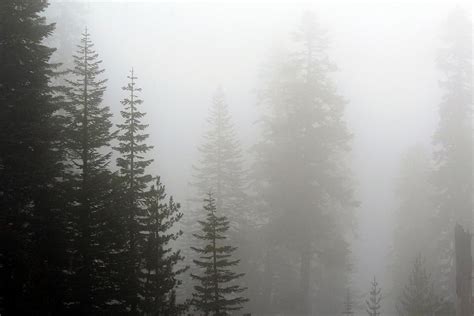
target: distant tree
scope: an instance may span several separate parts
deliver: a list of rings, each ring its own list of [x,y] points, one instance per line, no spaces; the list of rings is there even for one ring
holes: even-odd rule
[[[353,307],[354,309],[354,303],[352,299],[352,295],[349,287],[346,292],[346,294],[344,302],[344,310],[342,314],[344,315],[353,316],[354,314]]]
[[[328,40],[325,32],[310,12],[303,16],[301,26],[293,37],[294,50],[281,57],[266,68],[264,85],[260,91],[262,110],[261,124],[262,136],[255,146],[256,154],[254,173],[255,190],[259,199],[260,212],[266,216],[262,229],[266,243],[263,266],[264,272],[260,300],[264,306],[263,314],[271,313],[275,310],[309,315],[315,313],[326,315],[335,314],[340,310],[339,298],[344,295],[349,264],[349,246],[345,237],[351,226],[353,217],[352,211],[357,204],[353,198],[352,186],[347,161],[347,154],[350,149],[351,137],[344,120],[345,99],[338,93],[330,75],[336,68],[327,55]],[[293,304],[278,304],[288,297],[287,290],[294,297]],[[315,292],[314,283],[319,289],[315,302],[311,298]],[[291,264],[281,265],[286,260],[292,260]],[[280,234],[283,229],[292,234]],[[291,277],[288,281],[283,275]]]
[[[125,263],[126,262],[127,269],[124,276],[126,281],[123,287],[127,308],[129,308],[131,313],[137,313],[139,301],[139,272],[141,259],[139,251],[142,241],[142,237],[139,233],[141,229],[141,224],[139,219],[147,216],[146,212],[143,208],[147,193],[146,190],[148,185],[152,180],[152,176],[146,172],[146,168],[152,163],[153,159],[147,159],[143,156],[153,147],[144,143],[149,136],[143,132],[149,126],[140,122],[145,115],[138,107],[144,102],[137,96],[141,89],[136,86],[136,77],[132,68],[128,77],[129,83],[123,89],[128,94],[122,101],[124,108],[121,112],[123,122],[117,125],[119,133],[117,137],[119,144],[114,149],[118,151],[117,165],[120,169],[121,178],[127,188],[126,192],[125,205],[122,206],[125,210],[124,226],[127,233],[125,246],[127,251]]]
[[[444,92],[439,107],[439,122],[433,138],[435,149],[434,159],[435,167],[433,177],[436,190],[435,197],[437,219],[438,245],[437,252],[440,256],[433,261],[437,264],[437,286],[443,291],[443,295],[454,301],[454,289],[452,280],[455,278],[454,251],[452,244],[452,233],[456,223],[463,225],[465,229],[473,230],[472,211],[473,181],[472,172],[473,168],[472,149],[474,145],[473,133],[472,82],[472,20],[468,11],[459,7],[450,13],[443,29],[442,42],[437,61],[442,76],[440,84]]]
[[[57,96],[58,88],[51,85],[57,65],[51,63],[50,59],[55,49],[45,44],[54,29],[54,24],[48,24],[43,16],[44,12],[48,5],[48,1],[24,0],[0,0],[0,314],[13,315],[49,314],[53,312],[62,313],[65,276],[64,272],[67,261],[64,242],[63,185],[62,180],[64,168],[64,129],[62,117],[57,113],[62,107],[61,99]]]
[[[202,233],[193,235],[199,240],[204,242],[203,248],[191,247],[195,252],[199,254],[199,260],[193,260],[197,267],[204,271],[199,275],[191,274],[192,278],[200,283],[194,287],[195,291],[193,295],[192,303],[195,308],[207,315],[212,315],[216,316],[225,315],[229,315],[229,312],[242,309],[244,304],[248,299],[238,295],[246,289],[234,283],[245,274],[241,273],[235,273],[230,269],[239,263],[239,260],[231,260],[232,253],[238,248],[227,245],[222,245],[220,242],[226,239],[226,234],[229,228],[229,222],[225,216],[218,216],[216,213],[216,201],[210,192],[205,200],[204,210],[207,212],[206,221],[199,221]]]
[[[444,315],[449,315],[439,313],[443,306],[443,304],[440,298],[435,292],[434,285],[430,274],[425,270],[424,261],[420,254],[416,259],[408,282],[399,299],[399,303],[397,307],[400,316],[421,316]]]
[[[143,240],[143,257],[139,277],[142,281],[139,293],[144,298],[140,305],[140,310],[147,315],[179,315],[187,308],[187,304],[180,304],[176,302],[176,291],[181,282],[178,278],[180,274],[184,273],[188,268],[181,265],[184,259],[179,250],[173,250],[171,244],[177,240],[182,234],[182,230],[176,230],[176,225],[181,219],[183,215],[180,211],[180,205],[174,202],[172,196],[166,201],[165,187],[160,181],[159,176],[156,181],[156,185],[151,188],[145,200],[145,207],[146,215],[141,219]]]
[[[371,289],[369,293],[369,298],[366,302],[367,308],[366,310],[369,316],[380,316],[381,314],[380,309],[381,311],[381,298],[382,300],[381,292],[381,288],[379,288],[378,283],[375,277],[371,284]]]
[[[194,171],[192,185],[196,190],[197,196],[202,197],[210,191],[215,192],[216,207],[222,215],[227,216],[231,219],[231,226],[234,230],[245,218],[244,214],[247,210],[244,204],[246,201],[243,161],[241,147],[236,134],[223,91],[220,87],[215,93],[213,98],[209,116],[207,120],[208,128],[204,136],[204,141],[202,145],[198,147],[200,158],[199,162],[193,166]]]
[[[70,214],[68,231],[71,245],[70,254],[72,258],[69,270],[70,278],[70,289],[68,307],[72,310],[85,315],[104,312],[107,308],[114,285],[108,281],[108,257],[111,235],[106,235],[109,216],[107,209],[110,205],[113,179],[110,172],[107,168],[110,162],[111,152],[107,149],[114,135],[110,130],[112,126],[110,108],[102,104],[103,95],[106,88],[105,84],[106,80],[99,78],[103,71],[100,67],[101,62],[93,47],[87,28],[82,35],[81,41],[74,59],[74,67],[70,72],[72,77],[67,79],[67,95],[68,99],[67,114],[67,137],[68,161],[71,165],[67,179],[72,192],[69,199],[70,205]]]

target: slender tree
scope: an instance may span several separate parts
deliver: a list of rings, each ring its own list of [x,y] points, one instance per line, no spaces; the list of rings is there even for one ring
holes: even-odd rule
[[[146,193],[147,186],[152,180],[152,176],[146,172],[146,168],[152,163],[152,159],[147,159],[143,156],[153,147],[144,143],[149,136],[143,132],[149,126],[140,122],[145,115],[138,107],[144,102],[137,96],[141,89],[136,86],[136,77],[132,68],[128,77],[129,83],[123,89],[128,94],[122,101],[124,108],[121,112],[123,122],[118,125],[119,133],[118,137],[119,145],[114,149],[118,151],[117,165],[120,169],[121,176],[127,188],[125,202],[124,226],[128,233],[126,237],[126,265],[128,269],[125,274],[126,281],[123,288],[127,306],[131,313],[137,313],[139,301],[139,286],[140,253],[141,237],[139,233],[141,229],[139,218],[146,216],[143,207],[147,192]]]
[[[205,202],[204,209],[207,212],[206,221],[199,221],[202,228],[202,234],[193,235],[199,240],[205,241],[202,248],[192,247],[193,250],[200,255],[198,260],[193,260],[196,265],[204,271],[199,275],[191,274],[192,278],[198,281],[200,284],[195,286],[195,292],[193,295],[192,303],[195,307],[206,315],[212,315],[216,316],[225,315],[229,315],[229,312],[242,309],[242,305],[249,300],[238,295],[246,289],[234,283],[245,274],[233,272],[231,268],[239,263],[239,260],[235,260],[231,259],[232,253],[238,248],[227,245],[222,245],[221,241],[225,240],[230,223],[225,216],[218,216],[216,213],[216,201],[210,192],[207,197],[204,201]]]
[[[141,304],[141,310],[148,315],[178,315],[187,308],[186,304],[180,304],[176,302],[176,291],[181,282],[178,278],[180,274],[184,273],[188,268],[182,264],[184,258],[179,250],[173,250],[172,245],[182,234],[182,230],[176,230],[176,225],[181,219],[183,214],[180,210],[180,205],[174,202],[172,196],[166,201],[165,187],[160,181],[159,176],[156,181],[156,185],[151,188],[145,200],[145,206],[146,214],[141,220],[143,229],[142,233],[144,241],[142,250],[143,254],[143,258],[139,276],[143,282],[141,283],[140,294],[144,298]]]
[[[72,77],[67,80],[68,86],[67,95],[70,102],[67,108],[68,118],[68,152],[71,165],[68,179],[71,190],[71,216],[70,220],[71,262],[70,268],[71,280],[71,289],[69,307],[85,315],[102,312],[109,300],[108,294],[113,286],[107,283],[107,264],[108,242],[104,233],[107,226],[106,210],[110,199],[112,177],[107,167],[110,162],[111,152],[106,150],[114,136],[110,131],[112,124],[110,120],[111,114],[108,107],[102,104],[103,95],[106,88],[104,80],[99,78],[103,71],[100,67],[101,62],[93,47],[87,28],[83,34],[77,53],[74,57],[74,67],[71,71]]]
[[[48,5],[48,1],[19,0],[6,0],[0,2],[0,218],[0,314],[8,315],[61,313],[63,300],[64,270],[66,263],[63,240],[64,219],[61,212],[63,198],[61,181],[64,161],[62,119],[58,114],[61,103],[51,82],[55,75],[56,65],[49,62],[54,49],[45,45],[45,41],[51,36],[55,26],[46,22],[43,14]]]
[[[370,299],[366,300],[366,306],[367,304],[366,310],[369,316],[380,316],[381,312],[380,313],[381,307],[381,302],[382,298],[381,294],[381,290],[375,277],[371,284],[371,289],[369,293],[369,298]]]

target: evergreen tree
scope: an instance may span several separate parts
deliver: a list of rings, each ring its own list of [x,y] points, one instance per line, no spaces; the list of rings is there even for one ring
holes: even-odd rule
[[[57,89],[51,85],[57,65],[51,64],[50,58],[54,50],[44,44],[55,28],[53,24],[48,24],[42,15],[49,2],[44,0],[6,0],[0,2],[0,220],[0,315],[61,313],[66,258],[63,245],[64,219],[61,212],[62,204],[62,187],[60,183],[62,177],[64,154],[62,143],[63,129],[62,118],[57,114],[63,103],[56,93]]]
[[[442,302],[435,292],[434,285],[430,274],[426,271],[422,257],[419,255],[416,259],[409,280],[409,282],[405,287],[399,299],[399,304],[397,308],[400,316],[430,316],[440,312],[443,306]],[[440,313],[439,315],[449,315]]]
[[[155,184],[157,185],[152,187],[145,200],[146,215],[141,220],[143,229],[143,258],[139,276],[142,281],[140,291],[141,296],[144,298],[141,304],[141,310],[148,315],[179,315],[187,308],[186,304],[178,304],[176,301],[176,291],[181,282],[178,278],[180,274],[184,273],[189,267],[178,267],[184,259],[179,250],[173,250],[170,245],[177,240],[182,234],[181,230],[176,231],[175,226],[181,219],[183,215],[180,210],[180,205],[174,202],[172,196],[166,201],[165,187],[160,181],[159,176]]]
[[[263,229],[267,241],[264,267],[263,295],[260,299],[267,308],[261,313],[271,313],[273,309],[306,315],[314,313],[335,314],[341,309],[338,298],[343,296],[347,282],[346,273],[349,269],[349,246],[344,236],[352,222],[352,211],[355,206],[346,160],[351,138],[343,118],[346,101],[339,95],[330,79],[330,74],[335,68],[327,56],[327,38],[311,14],[306,14],[303,19],[302,27],[294,36],[295,51],[281,57],[267,68],[266,79],[261,94],[261,102],[264,107],[264,114],[261,121],[262,139],[256,144],[255,185],[260,198],[261,212],[267,216],[267,223]],[[290,291],[300,300],[292,307],[286,304],[278,305],[287,295],[281,290]],[[311,296],[314,292],[313,283],[319,288],[314,304],[319,309],[313,312]],[[292,261],[282,273],[275,270],[286,268],[278,264],[285,260]],[[284,280],[282,274],[290,276],[290,280]],[[282,228],[292,234],[281,234]],[[299,284],[291,289],[291,284]]]
[[[93,48],[87,28],[82,37],[77,53],[74,57],[74,68],[70,71],[73,77],[67,80],[68,87],[67,96],[70,101],[67,108],[68,118],[68,153],[71,166],[68,178],[71,189],[70,222],[71,262],[70,266],[71,284],[70,300],[67,306],[80,313],[86,315],[103,312],[110,300],[111,288],[115,287],[107,281],[109,242],[107,238],[106,231],[110,214],[107,210],[111,197],[111,186],[113,178],[107,168],[110,161],[111,153],[106,150],[114,136],[110,131],[112,125],[110,121],[111,115],[108,107],[102,105],[102,100],[105,89],[105,80],[98,78],[103,71],[100,67],[101,62]]]
[[[207,212],[206,221],[199,221],[202,228],[202,234],[194,234],[196,238],[205,242],[204,246],[200,248],[192,247],[193,250],[200,255],[200,260],[192,260],[203,271],[201,275],[191,274],[192,278],[198,281],[200,284],[195,286],[195,292],[193,295],[192,304],[200,311],[207,315],[212,315],[216,316],[225,315],[229,315],[229,312],[242,309],[244,303],[249,300],[238,295],[246,289],[234,283],[237,279],[241,278],[245,274],[232,272],[231,268],[239,263],[239,260],[231,260],[232,253],[238,248],[227,245],[221,245],[220,242],[226,239],[226,233],[229,228],[229,222],[226,217],[217,215],[216,201],[210,192],[205,200],[204,210]]]
[[[122,102],[124,109],[120,112],[124,122],[118,125],[119,131],[118,139],[119,143],[115,149],[121,154],[117,159],[117,165],[120,169],[121,175],[127,189],[126,193],[124,225],[127,232],[126,241],[127,256],[126,265],[128,268],[125,274],[126,281],[123,285],[124,294],[131,313],[137,313],[137,309],[139,301],[139,286],[140,281],[138,275],[140,267],[140,252],[141,237],[139,233],[141,229],[139,219],[145,215],[143,207],[144,201],[146,197],[146,190],[148,183],[152,180],[152,176],[146,173],[146,168],[151,164],[152,160],[143,157],[152,147],[144,143],[149,135],[143,133],[148,125],[142,124],[141,119],[146,115],[137,108],[144,102],[137,96],[141,89],[136,86],[136,77],[132,68],[130,76],[126,77],[131,81],[122,89],[129,94]]]
[[[244,169],[241,145],[237,137],[223,90],[219,87],[214,94],[207,121],[207,127],[202,144],[198,148],[200,158],[197,164],[193,165],[193,178],[191,182],[196,198],[192,200],[200,203],[201,196],[205,196],[210,190],[215,194],[217,211],[231,220],[228,238],[231,243],[240,245],[237,254],[242,260],[241,265],[245,271],[257,271],[252,261],[253,241],[250,236],[254,235],[254,217],[249,210],[249,199],[245,191],[246,185],[246,173]],[[193,238],[193,234],[199,230],[199,225],[196,224],[201,215],[193,212],[185,217],[185,236],[188,246]],[[245,285],[252,281],[247,276],[239,281]],[[187,291],[192,291],[192,282],[186,282],[188,286]],[[191,253],[185,257],[192,258]],[[200,210],[197,206],[191,209]]]
[[[369,298],[366,302],[367,307],[366,310],[369,316],[380,316],[381,302],[382,297],[381,294],[381,288],[379,288],[378,283],[375,277],[371,284],[371,289],[369,293]]]
[[[204,143],[198,148],[200,156],[200,160],[198,164],[192,167],[195,172],[193,176],[194,180],[192,184],[196,190],[196,194],[200,197],[206,195],[209,191],[215,192],[216,206],[219,211],[225,216],[232,218],[232,226],[236,229],[237,222],[241,222],[244,218],[244,211],[246,211],[244,204],[245,200],[244,175],[241,147],[236,135],[232,121],[224,95],[223,91],[220,87],[216,92],[213,98],[209,116],[207,120],[209,127],[204,137]]]
[[[345,315],[352,316],[354,315],[353,306],[354,304],[352,298],[351,292],[349,288],[348,288],[346,292],[346,294],[344,302],[344,310],[342,314]]]
[[[455,276],[454,257],[454,251],[452,241],[452,235],[456,223],[462,224],[464,228],[472,230],[472,209],[473,180],[472,173],[473,168],[472,149],[474,144],[472,130],[472,21],[467,11],[458,8],[449,15],[443,34],[443,47],[439,50],[438,66],[443,75],[440,84],[444,92],[439,108],[440,120],[433,139],[435,147],[434,162],[435,160],[434,184],[436,189],[437,231],[439,237],[437,250],[439,257],[434,261],[438,263],[437,272],[437,284],[443,291],[443,296],[449,296],[453,300],[454,289],[452,285]]]

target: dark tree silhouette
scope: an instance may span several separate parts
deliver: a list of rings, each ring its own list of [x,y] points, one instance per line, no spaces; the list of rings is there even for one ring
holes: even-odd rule
[[[145,115],[138,107],[144,102],[137,96],[141,89],[136,86],[136,77],[132,68],[128,77],[129,82],[126,86],[122,88],[128,94],[121,102],[124,107],[121,113],[122,119],[122,123],[117,125],[119,129],[119,133],[117,137],[119,144],[114,149],[118,151],[117,165],[120,169],[121,178],[126,188],[126,195],[124,209],[124,226],[127,233],[125,245],[126,251],[125,258],[126,270],[124,276],[127,281],[123,285],[123,290],[127,308],[129,308],[132,314],[136,314],[139,302],[139,291],[140,285],[139,274],[141,258],[139,253],[142,242],[139,232],[141,229],[139,218],[147,216],[143,206],[146,196],[147,185],[152,181],[152,176],[146,173],[146,168],[152,163],[152,159],[145,159],[144,156],[152,147],[144,143],[149,136],[143,132],[149,126],[140,122]]]
[[[66,80],[68,86],[67,95],[69,103],[67,109],[68,122],[67,131],[67,142],[70,167],[68,178],[68,183],[71,189],[70,204],[70,227],[68,227],[72,248],[70,249],[71,261],[70,271],[71,277],[70,283],[71,291],[68,304],[70,308],[84,314],[91,314],[103,311],[107,306],[113,285],[108,283],[108,241],[105,232],[108,224],[107,209],[110,201],[112,176],[107,168],[110,162],[111,152],[106,150],[114,136],[110,131],[112,124],[110,120],[111,114],[108,107],[102,104],[102,98],[106,88],[104,80],[99,78],[103,71],[100,67],[101,62],[93,47],[87,28],[82,35],[81,41],[74,59],[74,67],[70,72],[72,77]]]
[[[234,283],[236,280],[244,276],[244,273],[235,273],[230,269],[239,263],[239,260],[231,260],[232,253],[238,248],[227,245],[222,245],[221,242],[226,239],[226,234],[229,228],[229,222],[225,216],[218,216],[214,197],[210,192],[205,200],[204,210],[207,212],[206,221],[199,221],[202,228],[202,233],[193,235],[199,240],[204,242],[203,248],[191,247],[195,252],[199,254],[199,260],[193,260],[196,265],[203,270],[200,275],[192,274],[191,277],[200,283],[194,287],[196,292],[193,295],[192,303],[195,307],[206,315],[212,315],[216,316],[225,315],[229,315],[229,312],[242,309],[244,303],[249,300],[238,295],[246,289]]]
[[[382,299],[381,290],[375,277],[371,284],[371,289],[369,293],[369,298],[366,302],[366,310],[369,316],[380,316],[381,312],[381,301]]]
[[[44,44],[54,30],[54,25],[46,23],[43,13],[48,5],[47,1],[24,0],[6,0],[0,2],[0,210],[0,313],[5,315],[38,313],[47,314],[53,311],[61,312],[66,259],[64,242],[63,189],[60,183],[62,177],[64,156],[63,146],[62,119],[58,112],[62,105],[61,100],[56,93],[58,89],[51,86],[57,65],[50,63],[50,57],[54,50]]]
[[[180,205],[174,202],[172,196],[166,201],[165,187],[160,181],[159,176],[156,181],[156,185],[151,188],[145,200],[145,206],[146,214],[141,221],[144,241],[143,246],[143,261],[139,276],[142,281],[140,292],[144,299],[141,303],[141,310],[148,315],[178,315],[188,307],[184,304],[178,304],[176,301],[176,289],[182,282],[177,278],[189,268],[181,265],[184,258],[179,250],[175,250],[171,247],[171,243],[175,242],[182,234],[181,230],[176,231],[176,225],[181,219],[183,215],[180,211]]]

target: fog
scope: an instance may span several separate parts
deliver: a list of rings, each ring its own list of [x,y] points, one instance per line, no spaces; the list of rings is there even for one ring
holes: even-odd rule
[[[470,17],[473,8],[468,1],[276,1],[88,1],[68,2],[52,0],[45,14],[50,22],[56,23],[56,30],[48,43],[57,48],[51,59],[65,64],[63,68],[70,66],[72,55],[86,26],[105,71],[101,76],[107,80],[103,103],[111,108],[113,124],[121,123],[122,100],[127,94],[121,89],[129,82],[127,76],[133,66],[137,85],[142,88],[140,109],[146,113],[141,122],[149,124],[147,145],[155,147],[144,155],[152,161],[146,172],[160,176],[168,194],[181,204],[185,223],[178,227],[187,230],[186,221],[197,221],[190,214],[199,214],[202,203],[196,201],[196,189],[192,184],[196,166],[202,157],[199,148],[205,141],[205,132],[210,129],[207,122],[216,90],[221,87],[242,153],[243,165],[249,185],[245,186],[250,208],[258,209],[260,193],[253,185],[252,172],[257,160],[255,147],[262,138],[262,116],[266,110],[261,94],[268,82],[266,70],[272,62],[291,55],[295,48],[292,34],[299,29],[304,13],[311,12],[328,37],[329,44],[326,54],[338,70],[327,74],[336,91],[346,102],[342,117],[351,136],[349,143],[350,149],[343,160],[347,163],[347,176],[352,183],[353,199],[357,205],[353,210],[354,224],[342,232],[349,244],[348,262],[351,266],[346,287],[352,292],[354,315],[367,315],[366,306],[372,281],[375,275],[382,290],[382,315],[396,315],[400,290],[400,272],[394,272],[394,265],[400,264],[408,273],[416,259],[401,255],[397,246],[397,229],[404,226],[406,218],[400,219],[400,210],[405,208],[402,183],[405,178],[403,160],[414,161],[426,153],[425,167],[435,174],[437,145],[434,138],[440,124],[440,105],[447,90],[439,83],[445,77],[437,62],[444,42],[442,36],[451,12],[458,10]],[[259,293],[262,297],[249,297],[249,305],[235,315],[245,312],[255,315],[342,315],[343,305],[340,312],[315,307],[292,311],[291,303],[286,311],[262,308],[265,289],[252,292],[252,281],[247,281],[248,293]],[[456,304],[455,293],[442,286],[436,256],[427,250],[438,242],[432,239],[430,245],[420,244],[434,283],[442,296]],[[186,275],[178,293],[178,302],[189,298],[192,290]],[[421,232],[410,232],[405,236],[414,236],[413,244],[402,243],[407,252],[419,252],[416,236]],[[184,235],[173,244],[189,257],[189,243],[181,241],[189,232],[184,231]],[[465,150],[470,154],[469,164],[462,166],[464,174],[472,175],[472,141]],[[286,292],[273,291],[273,304],[278,307],[279,296],[293,300]],[[240,248],[238,255],[253,258],[252,251],[244,245],[234,245]],[[447,232],[452,235],[449,248],[454,250],[454,221]],[[255,222],[257,232],[248,235],[252,238],[265,231],[265,225],[260,226]],[[249,244],[265,245],[265,237],[257,237]],[[292,286],[292,274],[278,277]],[[467,87],[472,99],[472,69]],[[472,222],[463,221],[466,230],[472,230]],[[335,289],[328,297],[341,295],[339,289]],[[264,267],[263,259],[256,259],[258,267]],[[453,276],[447,287],[456,287]],[[472,24],[468,43],[472,48]],[[286,238],[282,229],[277,237],[268,238]],[[295,270],[299,271],[298,259],[294,260]],[[468,208],[472,217],[472,197]],[[188,258],[183,261],[192,266],[192,260]],[[472,182],[466,185],[472,194]],[[192,308],[187,313],[198,315]],[[114,151],[112,161],[119,155]],[[320,289],[315,280],[314,289]]]
[[[392,217],[397,205],[394,186],[403,153],[412,146],[421,145],[430,148],[438,117],[438,106],[441,96],[436,59],[443,23],[449,11],[459,6],[465,10],[471,8],[466,2],[438,1],[369,1],[267,2],[251,1],[222,3],[216,2],[89,1],[84,4],[86,11],[85,22],[99,51],[109,81],[105,99],[116,115],[120,109],[121,90],[131,66],[135,69],[143,89],[144,109],[148,114],[147,120],[150,125],[150,143],[154,146],[152,171],[162,176],[171,194],[184,203],[190,198],[189,187],[193,165],[197,160],[197,146],[201,143],[212,95],[218,85],[223,88],[236,129],[248,160],[251,160],[251,149],[258,132],[256,125],[258,118],[257,92],[262,66],[269,57],[285,50],[305,11],[313,11],[327,32],[330,41],[329,56],[339,69],[333,77],[338,90],[347,101],[346,115],[348,127],[353,136],[350,164],[354,174],[356,197],[361,204],[356,211],[355,237],[351,244],[354,269],[352,276],[355,287],[363,293],[368,291],[367,282],[377,275],[384,288],[391,288],[390,261],[393,233]]]
[[[116,115],[120,109],[121,89],[131,66],[135,69],[143,89],[144,109],[148,114],[147,120],[150,124],[150,141],[155,147],[152,171],[161,175],[171,193],[182,201],[186,200],[193,165],[196,161],[196,147],[202,140],[212,95],[219,85],[223,87],[243,148],[249,150],[256,136],[255,123],[258,119],[257,92],[262,64],[274,49],[283,49],[305,10],[313,10],[329,34],[331,44],[329,55],[339,69],[335,75],[337,88],[349,102],[347,106],[347,123],[354,137],[351,163],[356,183],[356,197],[362,203],[357,212],[357,237],[353,246],[356,265],[354,277],[357,284],[365,289],[373,274],[384,278],[381,284],[387,284],[386,275],[391,242],[391,215],[397,205],[394,196],[394,183],[401,155],[408,147],[419,144],[430,146],[438,115],[437,111],[440,95],[435,61],[443,19],[456,5],[449,1],[434,3],[424,1],[411,3],[365,1],[350,3],[338,1],[333,2],[297,3],[277,2],[273,4],[262,2],[227,3],[207,2],[190,3],[114,1],[100,2],[89,1],[86,5],[87,13],[86,22],[99,52],[109,81],[105,99]]]

